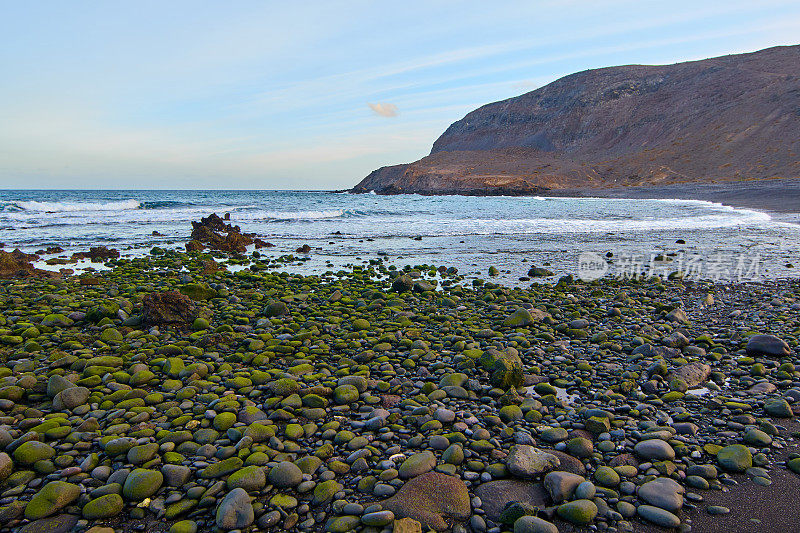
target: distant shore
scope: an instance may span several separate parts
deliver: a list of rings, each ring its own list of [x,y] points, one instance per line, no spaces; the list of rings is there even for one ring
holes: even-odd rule
[[[658,186],[643,186],[600,189],[590,189],[551,191],[546,195],[563,196],[590,196],[606,198],[676,199],[697,200],[717,202],[734,207],[745,208],[783,213],[800,213],[800,179],[773,179],[769,180],[725,182],[700,184],[696,183],[686,183]]]

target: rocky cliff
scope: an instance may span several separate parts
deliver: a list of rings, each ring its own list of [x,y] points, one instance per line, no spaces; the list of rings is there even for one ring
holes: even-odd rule
[[[434,143],[430,155],[412,163],[384,167],[373,172],[351,190],[355,192],[446,194],[535,194],[550,190],[721,181],[800,177],[800,46],[785,46],[749,53],[663,66],[630,65],[591,70],[572,74],[524,95],[480,107],[449,127]]]

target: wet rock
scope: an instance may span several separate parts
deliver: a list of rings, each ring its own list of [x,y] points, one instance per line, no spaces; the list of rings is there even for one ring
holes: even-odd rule
[[[65,507],[77,499],[81,494],[80,486],[62,481],[51,481],[39,490],[28,503],[25,509],[25,517],[31,520],[35,520],[43,518],[58,512]]]
[[[779,358],[787,356],[791,353],[789,346],[786,342],[774,335],[765,335],[754,335],[750,337],[745,348],[748,355],[755,357],[763,356],[764,357]]]
[[[250,498],[245,490],[241,488],[235,488],[228,493],[222,500],[216,510],[216,523],[217,527],[227,530],[241,529],[247,527],[253,523],[255,518],[253,507],[251,503]]]
[[[411,518],[420,522],[423,528],[429,528],[438,531],[444,531],[455,522],[467,520],[471,512],[470,498],[466,487],[460,479],[450,476],[433,472],[429,472],[416,477],[407,482],[395,495],[382,503],[383,508],[391,511],[399,518]]]
[[[638,493],[639,497],[648,503],[671,512],[675,512],[679,510],[683,507],[683,494],[685,491],[684,487],[672,479],[659,477],[642,485],[639,489]]]
[[[740,444],[734,444],[722,448],[717,453],[717,462],[726,470],[736,472],[742,472],[751,467],[753,463],[753,457],[749,450],[744,446]]]
[[[160,326],[171,325],[181,327],[186,327],[190,326],[196,317],[197,311],[191,298],[176,291],[165,291],[149,293],[143,299],[142,317],[144,324]]]
[[[510,473],[516,477],[525,478],[531,478],[550,471],[559,466],[560,462],[558,458],[551,454],[537,449],[529,445],[518,445],[512,447],[506,459],[506,465]]]

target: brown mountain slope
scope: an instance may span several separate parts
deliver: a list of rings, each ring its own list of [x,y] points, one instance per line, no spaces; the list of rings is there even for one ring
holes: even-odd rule
[[[478,108],[450,126],[434,143],[431,154],[414,163],[384,167],[373,172],[352,189],[356,192],[446,194],[533,194],[547,190],[658,184],[800,177],[800,45],[771,48],[757,52],[662,66],[631,65],[590,70],[570,75],[532,92]]]

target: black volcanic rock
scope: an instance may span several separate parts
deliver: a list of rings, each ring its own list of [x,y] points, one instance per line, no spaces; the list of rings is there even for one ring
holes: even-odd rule
[[[785,46],[755,52],[663,66],[632,65],[590,70],[569,75],[535,91],[481,107],[451,125],[435,142],[430,155],[414,163],[384,167],[368,175],[352,191],[386,193],[536,194],[549,189],[583,188],[800,177],[800,46]]]

